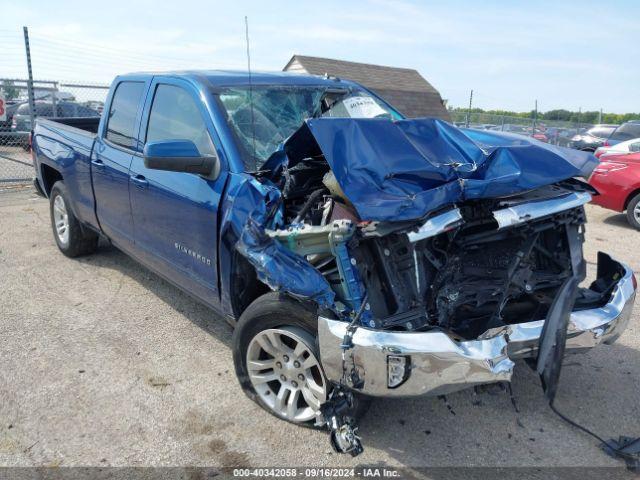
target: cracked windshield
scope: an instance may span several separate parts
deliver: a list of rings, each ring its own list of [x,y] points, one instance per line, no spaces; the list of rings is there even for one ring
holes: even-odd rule
[[[317,117],[354,118],[377,118],[402,119],[401,115],[379,99],[362,89],[329,89],[325,87],[290,87],[260,86],[251,88],[247,87],[230,88],[219,94],[220,100],[227,114],[228,121],[237,135],[247,169],[259,169],[282,143],[300,127],[306,119]]]

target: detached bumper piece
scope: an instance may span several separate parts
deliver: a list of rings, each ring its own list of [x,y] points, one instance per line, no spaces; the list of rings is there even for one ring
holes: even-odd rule
[[[606,453],[615,458],[622,458],[625,462],[629,470],[636,473],[640,472],[640,438],[633,438],[624,436],[621,436],[617,439],[611,439],[603,444],[603,449]]]
[[[545,319],[526,323],[509,325],[487,331],[475,341],[456,341],[443,331],[411,332],[382,331],[359,327],[352,336],[353,346],[345,357],[346,369],[357,372],[362,386],[359,391],[368,395],[382,397],[402,397],[445,394],[479,384],[510,381],[514,366],[514,358],[536,358]],[[607,303],[601,307],[571,312],[567,334],[566,350],[573,351],[589,348],[601,343],[612,344],[628,325],[636,292],[636,282],[632,272],[626,265],[616,262],[603,253],[599,257],[598,274],[615,268],[620,274]],[[319,317],[319,344],[323,368],[327,378],[338,383],[343,375],[342,342],[347,326],[345,322]]]

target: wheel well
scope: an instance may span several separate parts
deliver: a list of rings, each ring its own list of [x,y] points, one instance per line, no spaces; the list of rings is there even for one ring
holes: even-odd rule
[[[55,169],[47,165],[41,165],[41,170],[42,178],[43,182],[44,192],[48,197],[54,184],[58,181],[64,180],[63,179],[62,175]]]
[[[259,280],[253,266],[241,255],[236,251],[233,258],[231,278],[231,286],[230,290],[233,313],[235,318],[239,318],[246,308],[256,299],[266,293],[272,291],[269,287]]]
[[[637,188],[627,196],[627,197],[624,204],[624,210],[626,210],[632,198],[633,199],[636,195],[640,194],[640,188]]]

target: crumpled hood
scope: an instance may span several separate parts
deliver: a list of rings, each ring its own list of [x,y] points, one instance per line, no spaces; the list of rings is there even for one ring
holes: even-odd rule
[[[508,196],[577,176],[587,177],[599,162],[592,154],[550,145],[526,137],[510,134],[462,129],[436,119],[419,119],[409,120],[320,118],[308,120],[287,142],[285,150],[299,150],[312,136],[332,169],[340,186],[363,220],[398,221],[417,219],[445,205],[466,200]]]

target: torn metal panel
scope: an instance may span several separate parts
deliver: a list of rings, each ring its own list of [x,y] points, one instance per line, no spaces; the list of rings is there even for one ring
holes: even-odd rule
[[[457,227],[464,222],[459,209],[455,208],[431,218],[428,220],[414,232],[409,232],[408,235],[409,240],[413,243],[429,238]]]
[[[567,338],[567,332],[571,314],[578,291],[578,286],[586,276],[586,265],[583,258],[582,246],[583,238],[579,226],[567,225],[566,229],[572,273],[562,284],[548,312],[540,339],[540,345],[537,363],[537,371],[541,378],[545,396],[551,405],[554,401],[561,370]]]
[[[584,205],[592,199],[591,194],[587,192],[574,192],[565,196],[548,200],[533,202],[522,205],[518,205],[494,211],[493,215],[497,222],[500,229],[517,225],[548,215],[572,208]]]
[[[227,216],[223,221],[223,225],[230,225],[239,239],[235,248],[253,265],[260,280],[276,291],[284,291],[296,297],[313,300],[322,308],[333,308],[335,294],[321,273],[304,259],[267,235],[264,228],[273,228],[282,225],[282,210],[280,192],[277,188],[266,183],[261,183],[249,177],[245,182],[241,183],[233,194],[234,201],[233,208],[226,210]]]
[[[392,121],[385,119],[318,118],[309,120],[284,144],[288,158],[295,163],[303,158],[324,155],[340,186],[363,220],[398,221],[417,219],[438,208],[464,200],[502,197],[530,190],[578,176],[587,177],[597,164],[597,160],[592,154],[548,145],[529,138],[501,133],[461,130],[445,122],[433,119],[423,119]]]
[[[326,258],[334,259],[339,275],[339,298],[346,307],[345,312],[355,312],[360,308],[363,294],[362,287],[357,271],[348,252],[347,243],[353,236],[356,230],[355,224],[351,220],[343,219],[335,220],[328,224],[320,226],[314,226],[303,224],[292,225],[285,229],[268,230],[267,234],[272,238],[277,239],[279,244],[285,246],[293,253],[310,259],[310,263],[316,267],[321,266]],[[362,316],[363,321],[368,321],[371,314],[367,311]]]

